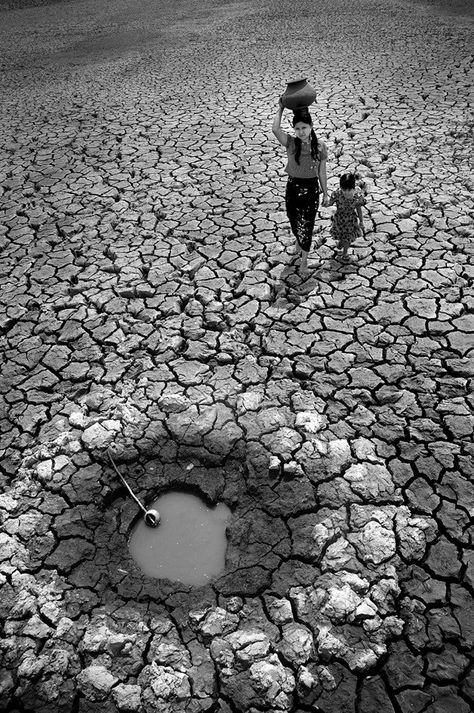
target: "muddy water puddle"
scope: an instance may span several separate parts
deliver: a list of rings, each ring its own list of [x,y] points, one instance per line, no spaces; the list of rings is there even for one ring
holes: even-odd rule
[[[225,528],[230,523],[231,511],[223,502],[210,508],[202,499],[190,493],[174,490],[159,497],[148,507],[159,511],[161,518],[158,528],[148,528],[141,519],[134,529],[129,542],[130,554],[144,573],[152,577],[177,581],[195,586],[201,586],[208,583],[224,570],[227,542]]]

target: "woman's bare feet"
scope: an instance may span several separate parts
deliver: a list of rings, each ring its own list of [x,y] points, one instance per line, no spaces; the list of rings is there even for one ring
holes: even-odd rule
[[[301,256],[302,251],[298,243],[296,243],[293,254],[296,258],[297,257]]]

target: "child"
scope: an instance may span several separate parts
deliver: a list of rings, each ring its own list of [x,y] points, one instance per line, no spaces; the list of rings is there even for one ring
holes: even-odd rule
[[[350,245],[354,242],[358,235],[365,233],[361,206],[366,205],[366,200],[359,188],[356,188],[355,177],[354,173],[343,173],[340,178],[340,188],[332,193],[329,201],[329,205],[336,205],[336,211],[332,217],[331,235],[337,240],[338,245],[338,249],[342,250],[342,260],[348,260],[347,254]]]
[[[320,199],[320,189],[323,195],[322,205],[328,206],[326,172],[327,148],[325,143],[317,138],[313,126],[313,121],[308,109],[295,110],[292,122],[295,136],[291,136],[281,128],[283,105],[280,98],[278,110],[273,122],[272,131],[280,143],[287,150],[287,162],[286,171],[288,176],[285,199],[286,209],[292,231],[297,241],[297,254],[301,255],[300,272],[306,272],[308,256],[311,246],[315,221]]]

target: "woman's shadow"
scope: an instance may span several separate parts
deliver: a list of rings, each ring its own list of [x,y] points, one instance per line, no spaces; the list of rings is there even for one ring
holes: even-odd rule
[[[344,262],[337,254],[334,247],[328,241],[322,237],[314,241],[314,249],[308,260],[308,269],[302,273],[299,268],[299,258],[295,255],[282,257],[282,267],[278,277],[271,286],[271,301],[283,308],[286,302],[289,306],[301,304],[313,295],[324,295],[332,292],[335,284],[342,281],[349,275],[357,271],[357,264],[353,261]]]

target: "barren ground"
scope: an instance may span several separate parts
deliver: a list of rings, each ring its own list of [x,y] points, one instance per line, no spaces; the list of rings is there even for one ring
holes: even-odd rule
[[[474,341],[473,152],[473,3],[399,0],[114,1],[16,2],[0,2],[1,85],[0,224],[1,313],[0,496],[0,710],[12,713],[274,713],[468,713],[474,707],[473,410]],[[356,241],[350,263],[339,262],[330,233],[330,210],[321,210],[307,277],[299,276],[292,261],[293,242],[284,210],[284,154],[269,131],[279,95],[294,76],[307,76],[319,94],[312,110],[317,132],[329,147],[328,176],[332,191],[342,170],[355,169],[367,198],[365,235]],[[110,465],[108,448],[144,503],[176,485],[232,508],[225,572],[207,586],[195,588],[143,576],[129,556],[127,539],[139,513]]]

